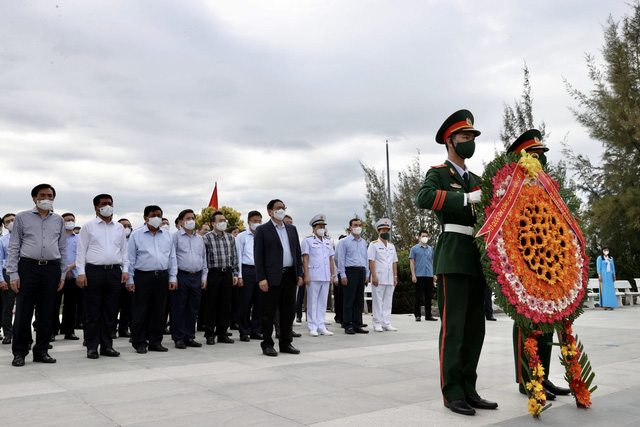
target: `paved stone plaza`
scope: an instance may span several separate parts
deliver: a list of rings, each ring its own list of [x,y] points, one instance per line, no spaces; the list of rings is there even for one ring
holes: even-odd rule
[[[601,426],[640,425],[640,332],[640,307],[634,306],[609,311],[589,310],[578,320],[574,329],[583,342],[594,367],[598,389],[593,396],[593,407],[587,410],[577,409],[572,397],[560,396],[539,422],[531,419],[526,410],[526,398],[518,393],[514,377],[511,337],[512,323],[505,315],[497,314],[498,322],[487,322],[487,332],[479,369],[478,389],[482,397],[500,403],[496,411],[481,411],[474,417],[457,415],[444,408],[439,390],[437,341],[439,322],[415,322],[412,315],[393,315],[392,323],[399,331],[347,336],[333,324],[328,327],[337,334],[330,337],[309,337],[304,325],[294,328],[304,334],[293,343],[302,351],[301,355],[282,354],[275,358],[262,356],[258,342],[227,344],[178,351],[167,339],[168,353],[136,354],[126,338],[114,340],[114,348],[122,353],[121,357],[89,360],[80,342],[57,340],[49,353],[59,361],[53,365],[33,364],[29,354],[25,368],[12,367],[10,345],[0,346],[0,426],[50,425],[73,426],[153,425],[168,426],[252,426],[405,426],[524,425]],[[551,378],[556,384],[564,385],[556,346],[551,368]]]

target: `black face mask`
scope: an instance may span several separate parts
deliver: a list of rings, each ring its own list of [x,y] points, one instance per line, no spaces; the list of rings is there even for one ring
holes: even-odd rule
[[[475,145],[475,140],[470,140],[470,141],[454,143],[454,150],[458,155],[464,159],[470,159],[473,155],[475,151],[476,146]]]
[[[538,156],[538,160],[542,167],[545,167],[547,163],[547,159],[545,154],[544,153],[540,153]]]

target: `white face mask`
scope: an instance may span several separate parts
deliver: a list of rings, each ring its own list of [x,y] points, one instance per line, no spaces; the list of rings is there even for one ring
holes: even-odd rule
[[[281,221],[283,220],[286,214],[284,209],[281,209],[273,211],[273,215],[276,220]]]
[[[318,228],[316,231],[317,235],[321,237],[323,237],[325,235],[326,231],[324,228]]]
[[[608,252],[610,251],[606,250],[602,252],[604,253],[603,254],[606,256],[610,253]]]
[[[183,222],[183,227],[188,230],[192,230],[195,228],[196,222],[195,220],[188,220]]]
[[[227,229],[227,222],[218,222],[220,223],[216,223],[216,227],[218,231],[223,231]]]
[[[48,211],[52,209],[53,205],[53,201],[52,200],[44,199],[42,200],[38,200],[36,203],[38,208],[39,208],[42,210]]]
[[[75,227],[75,222],[71,221],[67,222],[65,222],[65,229],[68,230],[73,230]]]
[[[14,222],[13,221],[11,222],[5,226],[9,232],[11,232],[13,227]]]
[[[422,237],[421,239],[420,237],[420,242],[423,244],[427,244],[428,240],[428,238],[426,237]]]
[[[250,226],[251,230],[256,231],[258,227],[259,226],[262,224],[258,223],[250,223]]]
[[[101,216],[106,217],[111,217],[113,214],[113,206],[105,205],[107,206],[100,207],[99,210]]]
[[[362,231],[362,228],[360,227],[356,227],[352,229],[352,233],[355,235],[360,235]]]
[[[170,229],[169,225],[165,225],[167,224],[163,225],[160,227],[162,230],[169,231]]]
[[[159,228],[162,223],[162,218],[160,217],[151,217],[153,218],[148,218],[148,225],[154,228]]]
[[[124,232],[126,237],[128,237],[131,233],[132,230],[129,228],[124,228]]]

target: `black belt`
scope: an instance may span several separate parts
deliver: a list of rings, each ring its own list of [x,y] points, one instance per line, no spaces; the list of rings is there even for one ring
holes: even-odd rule
[[[362,271],[366,271],[365,267],[361,267],[352,266],[348,267],[345,267],[345,270],[353,270]]]
[[[255,268],[255,266],[254,265],[242,264],[242,268],[245,269],[251,268]]]
[[[158,276],[165,274],[168,274],[168,270],[161,270],[149,271],[137,270],[136,268],[135,273],[136,275],[143,274],[153,275]]]
[[[179,273],[190,276],[201,276],[202,272],[202,270],[195,272],[191,272],[179,269],[178,268],[178,273]]]
[[[111,270],[121,266],[119,264],[101,265],[89,264],[87,264],[88,267],[99,268],[97,269]]]
[[[60,260],[59,259],[53,260],[39,260],[28,258],[20,258],[21,261],[24,261],[32,264],[36,264],[39,266],[52,265],[56,264],[60,264]]]
[[[233,270],[231,269],[233,268],[229,266],[227,267],[215,267],[209,268],[209,271],[221,272],[225,272]]]
[[[285,267],[282,269],[282,273],[294,272],[294,268],[292,267]]]

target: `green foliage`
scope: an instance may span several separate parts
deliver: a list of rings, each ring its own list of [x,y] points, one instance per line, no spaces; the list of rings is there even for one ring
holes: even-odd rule
[[[224,214],[229,226],[237,226],[242,232],[245,228],[244,223],[239,212],[230,207],[222,206],[219,210]],[[217,210],[213,207],[206,207],[201,210],[201,213],[196,215],[196,229],[200,227],[203,224],[210,224],[210,216]]]

